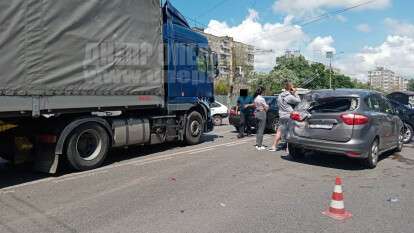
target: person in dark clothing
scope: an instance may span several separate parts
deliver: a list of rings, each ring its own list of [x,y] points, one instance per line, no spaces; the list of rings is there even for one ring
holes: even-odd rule
[[[249,97],[248,90],[246,89],[241,89],[240,91],[240,95],[237,101],[237,111],[240,111],[240,122],[239,133],[238,138],[242,138],[246,135],[244,134],[250,135],[251,133],[251,116],[253,112],[254,108],[253,99],[250,95]]]

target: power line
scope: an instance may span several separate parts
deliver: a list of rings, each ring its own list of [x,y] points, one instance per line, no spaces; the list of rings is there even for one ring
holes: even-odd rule
[[[321,21],[334,15],[338,15],[346,12],[363,6],[368,5],[374,2],[376,2],[379,0],[369,0],[371,1],[362,2],[358,4],[338,10],[331,12],[325,13],[308,20],[301,23],[297,23],[296,25],[302,27],[304,27],[317,22]],[[197,25],[198,24],[202,26],[203,27],[208,28],[208,26],[190,17],[185,17],[192,21]],[[296,28],[292,28],[285,30],[278,33],[286,33],[298,29]],[[251,44],[256,42],[260,40],[261,39],[259,39],[248,42]],[[219,4],[218,4],[211,8],[213,9],[218,8]],[[220,2],[220,5],[222,4],[229,0],[225,0]],[[212,29],[213,33],[214,31],[219,34],[223,33],[213,30]]]
[[[222,5],[228,1],[230,0],[223,0],[221,1],[209,9],[208,9],[204,12],[197,17],[200,18],[201,18],[207,15]]]
[[[317,22],[321,21],[334,15],[338,15],[357,8],[370,4],[379,0],[371,0],[369,1],[363,2],[352,6],[335,11],[331,12],[325,13],[309,20],[301,23],[295,23],[297,24],[292,26],[296,26],[304,27]],[[296,28],[292,28],[279,32],[282,33],[286,33],[298,29]],[[252,43],[259,41],[259,39],[255,40],[249,42]]]
[[[370,4],[379,0],[371,0],[369,1],[363,2],[352,6],[335,11],[326,13],[318,16],[314,18],[299,24],[297,25],[302,26],[306,26],[313,23],[320,21],[324,19],[329,18],[333,15],[338,15],[354,9]]]

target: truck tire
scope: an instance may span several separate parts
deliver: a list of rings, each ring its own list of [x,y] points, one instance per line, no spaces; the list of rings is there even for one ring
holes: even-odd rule
[[[185,142],[189,145],[195,145],[200,143],[201,137],[203,133],[203,127],[204,129],[203,122],[203,118],[201,114],[198,112],[194,111],[189,114],[186,127],[185,136]]]
[[[105,129],[96,123],[87,123],[80,126],[74,130],[68,140],[66,149],[66,153],[67,159],[69,163],[72,168],[78,171],[82,171],[91,170],[100,167],[104,161],[106,157],[110,147],[110,139]]]

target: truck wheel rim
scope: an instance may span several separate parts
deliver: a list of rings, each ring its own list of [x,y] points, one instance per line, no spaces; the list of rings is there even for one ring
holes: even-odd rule
[[[200,134],[201,130],[200,127],[200,123],[197,121],[193,121],[191,124],[191,132],[192,136],[196,137]]]
[[[100,153],[102,148],[102,141],[99,136],[97,132],[93,130],[86,130],[79,134],[76,145],[76,149],[79,155],[83,160],[90,161],[96,159]]]

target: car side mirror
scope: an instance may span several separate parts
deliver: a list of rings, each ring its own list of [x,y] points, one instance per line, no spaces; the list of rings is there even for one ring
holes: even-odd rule
[[[215,78],[217,78],[219,76],[220,72],[218,67],[219,65],[218,58],[218,54],[216,53],[214,53],[212,54],[213,58],[213,62],[214,68]]]

